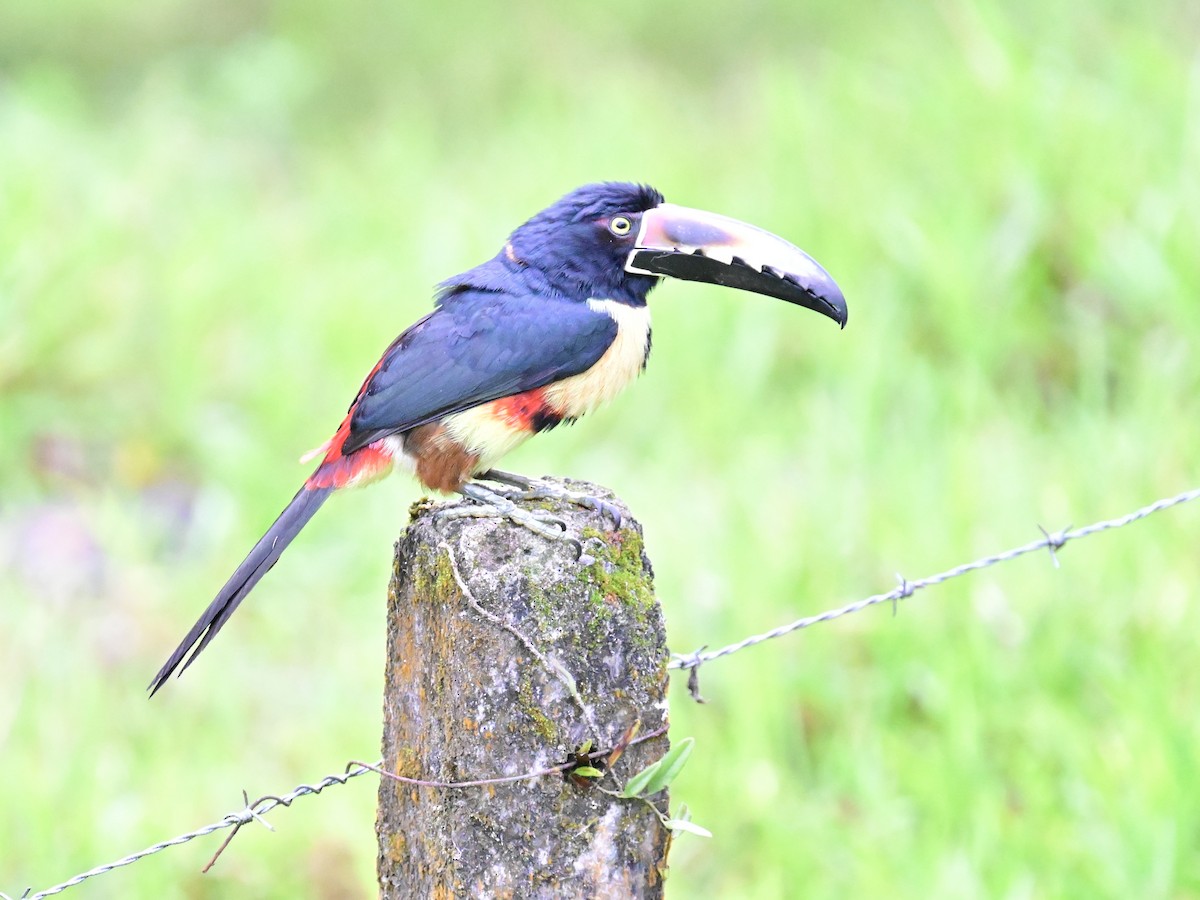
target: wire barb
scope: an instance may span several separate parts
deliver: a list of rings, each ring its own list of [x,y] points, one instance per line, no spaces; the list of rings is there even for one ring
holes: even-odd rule
[[[699,704],[704,704],[709,701],[700,694],[699,679],[699,668],[702,662],[699,658],[700,654],[707,648],[707,645],[702,645],[692,656],[694,660],[693,664],[686,668],[690,668],[687,685],[690,697],[695,702]]]
[[[1056,551],[1065,545],[1071,525],[1060,531],[1052,533],[1048,532],[1044,527],[1039,524],[1038,528],[1044,536],[1049,553],[1053,564],[1056,569],[1060,568],[1060,563]]]
[[[915,590],[912,584],[901,574],[897,572],[896,577],[898,583],[898,587],[891,600],[892,606],[892,614],[893,618],[897,617],[899,600],[910,598]]]

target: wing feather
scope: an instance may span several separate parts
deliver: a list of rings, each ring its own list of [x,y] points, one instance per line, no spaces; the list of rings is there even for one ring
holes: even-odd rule
[[[587,370],[598,361],[617,336],[617,324],[611,316],[578,302],[473,290],[456,295],[452,304],[444,304],[402,334],[391,346],[364,384],[352,408],[350,430],[342,450],[346,454],[386,436],[401,432],[481,404],[537,388]]]

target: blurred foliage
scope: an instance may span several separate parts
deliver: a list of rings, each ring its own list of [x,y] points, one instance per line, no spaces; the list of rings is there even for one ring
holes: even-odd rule
[[[654,294],[655,353],[644,381],[610,409],[521,449],[510,467],[604,481],[641,511],[674,646],[716,645],[926,573],[1064,525],[1116,514],[1196,483],[1200,420],[1200,75],[1198,7],[1185,2],[806,4],[788,2],[420,5],[350,2],[16,0],[0,8],[0,722],[0,890],[37,888],[224,814],[249,793],[288,788],[376,752],[388,548],[418,490],[401,479],[330,504],[201,663],[149,705],[140,687],[305,474],[289,461],[326,438],[379,350],[428,307],[432,284],[492,254],[510,228],[578,183],[612,177],[651,181],[675,201],[743,217],[797,241],[834,272],[852,305],[846,332],[782,304],[684,284]],[[1064,550],[1062,570],[1028,560],[918,596],[894,620],[878,609],[714,664],[703,671],[704,708],[676,684],[673,719],[698,744],[675,790],[714,839],[678,841],[669,886],[672,896],[1189,896],[1200,893],[1196,629],[1198,511],[1185,509]],[[372,896],[374,798],[363,782],[275,815],[278,833],[246,828],[208,876],[196,874],[214,847],[194,843],[75,890],[90,897]]]

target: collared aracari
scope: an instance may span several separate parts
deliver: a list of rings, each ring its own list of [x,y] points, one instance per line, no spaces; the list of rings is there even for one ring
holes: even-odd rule
[[[510,501],[515,494],[482,486],[479,478],[505,485],[554,492],[549,486],[491,469],[501,457],[534,434],[576,419],[611,399],[639,375],[652,347],[647,295],[663,276],[718,284],[779,298],[821,313],[844,327],[848,312],[840,289],[810,256],[772,233],[727,217],[666,203],[650,186],[602,182],[574,190],[515,230],[494,258],[439,285],[434,309],[394,340],[366,378],[334,436],[310,455],[322,461],[224,586],[148,686],[152,696],[178,667],[190,665],[323,503],[336,490],[374,480],[399,467],[411,472],[429,490],[459,494],[551,537],[561,533]],[[569,499],[599,508],[598,502],[572,494]]]

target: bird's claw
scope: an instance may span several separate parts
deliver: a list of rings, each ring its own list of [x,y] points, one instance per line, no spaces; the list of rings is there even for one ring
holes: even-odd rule
[[[477,483],[467,483],[460,489],[465,502],[435,511],[435,527],[441,528],[447,520],[486,517],[504,518],[531,531],[548,540],[569,543],[575,549],[577,561],[586,565],[594,560],[585,551],[581,540],[570,532],[568,522],[546,510],[525,508],[517,505],[513,499],[516,495],[508,491],[495,491]]]
[[[521,508],[513,504],[498,505],[472,500],[468,502],[436,511],[434,515],[435,527],[442,531],[448,521],[465,518],[505,518],[551,540],[561,540],[568,530],[567,523],[558,517]]]
[[[492,470],[479,477],[496,482],[501,486],[491,490],[511,501],[552,500],[568,503],[598,512],[602,517],[606,516],[612,521],[614,530],[619,530],[622,526],[624,519],[622,512],[616,505],[606,500],[558,486],[551,483],[511,473]]]
[[[614,530],[618,530],[622,527],[623,521],[623,515],[618,507],[611,503],[605,500],[584,495],[580,495],[578,502],[582,505],[596,510],[602,517],[606,515],[612,520]]]
[[[572,535],[563,538],[572,544],[576,551],[576,562],[580,565],[585,567],[592,565],[596,558],[587,553],[581,540]]]

